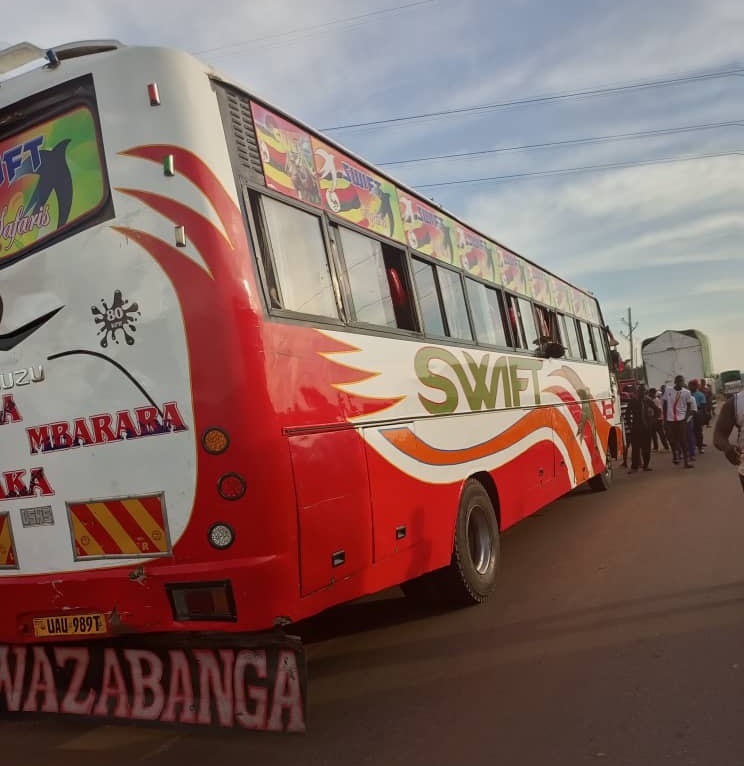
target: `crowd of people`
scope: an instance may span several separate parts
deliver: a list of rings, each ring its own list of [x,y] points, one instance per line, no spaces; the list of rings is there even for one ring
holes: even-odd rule
[[[630,473],[653,470],[650,465],[652,451],[671,450],[673,463],[688,468],[693,468],[697,455],[705,454],[704,429],[712,419],[714,402],[712,388],[706,383],[692,380],[686,386],[684,376],[677,375],[672,386],[662,385],[660,391],[638,383],[632,393],[624,413],[625,429],[630,449],[630,465],[628,469],[628,449],[624,454],[624,465]]]
[[[630,473],[653,470],[650,465],[652,451],[671,451],[674,464],[693,469],[696,456],[705,453],[704,428],[710,424],[714,414],[714,397],[710,386],[704,381],[691,380],[687,386],[683,375],[677,375],[672,386],[662,385],[659,391],[639,383],[632,391],[623,415],[626,435],[626,449],[623,454],[623,464]],[[713,443],[738,470],[739,480],[744,490],[744,390],[725,400],[716,419]],[[730,440],[736,430],[736,444]],[[629,453],[631,462],[629,468],[627,462]]]

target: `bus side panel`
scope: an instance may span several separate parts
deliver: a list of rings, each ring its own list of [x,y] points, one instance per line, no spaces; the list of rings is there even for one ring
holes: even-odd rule
[[[369,486],[364,449],[356,430],[350,430],[296,435],[289,439],[296,491],[300,547],[301,592],[304,596],[348,577],[370,566],[372,562],[372,523]]]
[[[521,469],[516,480],[519,486],[519,505],[518,518],[525,518],[554,498],[554,483],[556,475],[555,465],[556,461],[555,450],[552,437],[553,428],[553,409],[544,407],[533,411],[533,429],[539,439],[542,432],[541,440],[537,441],[517,459]]]
[[[400,582],[447,564],[451,556],[461,483],[447,484],[430,484],[408,475],[385,459],[365,439],[368,463],[374,525],[374,552],[376,569],[395,557],[401,558],[402,570],[396,580]]]

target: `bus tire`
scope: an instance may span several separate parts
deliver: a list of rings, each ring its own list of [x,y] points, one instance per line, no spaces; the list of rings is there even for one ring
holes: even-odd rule
[[[447,603],[456,606],[467,606],[485,602],[495,588],[500,560],[500,541],[498,521],[490,496],[482,484],[477,479],[469,479],[466,483],[461,496],[456,524],[453,551],[450,565],[438,572],[442,596]]]
[[[613,471],[612,458],[609,453],[607,453],[606,460],[606,465],[604,471],[592,477],[588,480],[588,484],[591,490],[595,492],[600,492],[609,490],[612,484],[613,476]]]

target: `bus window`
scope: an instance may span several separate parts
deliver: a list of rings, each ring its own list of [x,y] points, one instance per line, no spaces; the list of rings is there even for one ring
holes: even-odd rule
[[[477,342],[500,346],[508,346],[502,316],[499,293],[498,291],[472,279],[466,278],[467,292],[476,333]]]
[[[473,337],[468,316],[461,277],[459,273],[449,269],[438,267],[436,269],[442,295],[442,302],[444,306],[448,329],[448,335],[454,338],[472,341]]]
[[[416,330],[404,276],[402,253],[376,240],[345,228],[339,228],[345,272],[349,287],[354,317],[359,322],[411,330]]]
[[[396,317],[397,326],[402,329],[418,332],[419,328],[412,300],[412,294],[407,277],[407,272],[402,254],[394,248],[383,245],[383,251],[386,267],[386,274]]]
[[[425,332],[430,335],[442,337],[446,336],[442,309],[439,298],[433,266],[414,257],[412,260],[414,281],[416,286],[421,313]]]
[[[577,321],[580,328],[584,349],[583,358],[590,361],[596,361],[596,352],[595,352],[588,325],[582,321]]]
[[[534,308],[540,338],[542,342],[546,342],[561,343],[561,333],[556,313],[553,311],[543,306],[535,305]]]
[[[339,314],[329,267],[320,219],[316,216],[268,197],[262,197],[262,206],[282,300],[282,308],[318,316],[338,318]]]
[[[560,326],[556,312],[544,306],[534,305],[534,309],[540,340],[540,352],[542,355],[554,358],[559,358],[565,356],[566,347],[562,339],[562,335]]]
[[[604,333],[597,327],[592,325],[590,329],[595,350],[597,360],[606,364],[607,360],[605,341]]]
[[[519,318],[519,313],[515,295],[505,294],[506,313],[505,311],[509,333],[509,345],[515,348],[526,348],[526,343]]]
[[[566,356],[575,359],[580,359],[582,355],[579,339],[577,332],[575,320],[571,316],[560,315],[560,320],[563,327],[563,331],[564,345],[567,350]]]
[[[531,303],[525,299],[519,298],[518,301],[522,325],[524,334],[523,337],[526,342],[525,348],[529,350],[536,350],[540,344],[540,336],[536,325]]]

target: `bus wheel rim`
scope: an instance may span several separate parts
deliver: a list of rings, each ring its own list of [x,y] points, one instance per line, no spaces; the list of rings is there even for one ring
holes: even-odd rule
[[[492,558],[492,552],[493,548],[491,531],[486,510],[479,506],[474,506],[469,514],[467,532],[470,557],[474,568],[478,574],[485,575],[489,570]]]

